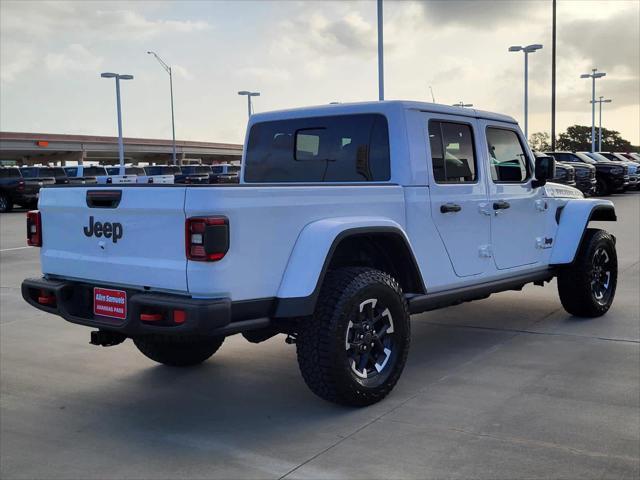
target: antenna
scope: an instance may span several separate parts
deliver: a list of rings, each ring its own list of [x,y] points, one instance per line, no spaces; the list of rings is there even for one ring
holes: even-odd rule
[[[436,103],[432,87],[433,86],[429,85],[429,89],[431,94],[433,103]]]

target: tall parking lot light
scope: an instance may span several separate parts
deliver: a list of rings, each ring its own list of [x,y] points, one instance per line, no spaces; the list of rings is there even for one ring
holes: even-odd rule
[[[453,106],[457,106],[463,108],[467,107],[468,108],[473,107],[473,104],[466,104],[462,101],[459,102],[451,105]]]
[[[176,145],[175,134],[174,109],[173,93],[172,84],[172,68],[165,63],[159,56],[158,54],[152,51],[147,51],[147,54],[153,55],[167,73],[168,73],[170,81],[170,90],[171,110],[172,132],[172,137],[173,141],[172,146],[172,152],[173,164],[177,165]]]
[[[120,80],[132,80],[134,75],[124,74],[120,74],[108,72],[101,73],[101,78],[115,78],[116,88],[117,115],[118,131],[118,138],[119,160],[120,167],[119,172],[120,175],[125,175],[124,156],[124,151],[122,129],[121,107],[120,92]]]
[[[239,90],[238,95],[243,96],[247,96],[248,104],[248,117],[250,118],[253,112],[252,108],[252,104],[251,97],[257,96],[261,96],[259,92],[244,91],[240,91]]]
[[[513,52],[524,51],[524,130],[525,138],[529,139],[528,138],[528,54],[536,51],[543,48],[543,44],[532,44],[524,47],[520,46],[513,46],[509,47],[508,51]]]
[[[379,97],[379,101],[384,101],[384,58],[383,35],[383,0],[377,0],[377,23],[378,57],[378,77]]]
[[[598,146],[598,151],[602,151],[602,104],[605,103],[610,103],[613,101],[610,99],[606,99],[605,100],[603,96],[599,96],[599,100],[592,100],[591,103],[599,103],[599,123]]]
[[[596,78],[600,78],[606,76],[606,72],[598,72],[597,68],[593,68],[591,74],[581,74],[580,78],[592,78],[592,102],[591,100],[592,108],[592,120],[591,143],[591,152],[595,152],[595,82]]]

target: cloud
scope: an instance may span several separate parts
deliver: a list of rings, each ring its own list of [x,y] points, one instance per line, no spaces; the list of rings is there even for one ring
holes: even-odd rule
[[[31,68],[35,63],[35,56],[32,49],[26,46],[10,45],[3,42],[0,55],[2,61],[0,67],[0,82],[5,83],[11,82],[17,79],[19,75]]]
[[[485,29],[489,27],[495,27],[504,24],[511,24],[521,21],[530,21],[530,15],[540,7],[537,3],[528,1],[488,0],[431,0],[420,2],[424,12],[424,17],[428,23],[441,26],[458,26]]]
[[[369,23],[357,12],[352,11],[333,19],[328,18],[321,14],[301,15],[294,19],[281,22],[278,28],[280,32],[279,37],[273,45],[272,53],[293,54],[302,51],[330,56],[349,56],[374,55],[376,46],[376,36],[373,26]]]
[[[40,39],[63,35],[69,32],[90,38],[103,40],[117,38],[130,39],[145,39],[167,33],[189,33],[209,29],[209,24],[201,20],[152,19],[132,9],[113,8],[110,3],[65,1],[57,2],[22,2],[2,1],[2,27],[3,37],[30,39]]]
[[[240,78],[249,78],[252,82],[271,83],[276,83],[290,80],[291,76],[287,70],[271,66],[269,67],[248,67],[242,68],[236,71],[236,75]]]
[[[604,70],[619,67],[623,68],[627,74],[635,78],[640,78],[640,56],[638,52],[638,45],[640,45],[640,24],[638,20],[637,11],[622,11],[604,22],[600,19],[583,19],[570,22],[562,26],[558,32],[559,48],[568,50],[565,55],[572,55],[590,61],[592,65]]]
[[[93,54],[86,48],[79,44],[72,44],[63,51],[55,53],[50,53],[45,56],[45,64],[48,70],[52,72],[83,71],[87,71],[96,72],[103,63],[103,58]]]

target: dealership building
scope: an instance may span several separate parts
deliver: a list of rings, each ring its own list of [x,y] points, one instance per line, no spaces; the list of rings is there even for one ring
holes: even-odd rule
[[[0,161],[1,165],[68,164],[82,164],[86,162],[105,164],[118,164],[118,137],[34,133],[0,132]],[[204,164],[231,163],[240,163],[243,145],[208,142],[176,140],[176,152],[178,161],[187,161],[192,164],[198,161]],[[164,139],[124,138],[124,154],[126,163],[165,164],[172,163],[173,141]]]

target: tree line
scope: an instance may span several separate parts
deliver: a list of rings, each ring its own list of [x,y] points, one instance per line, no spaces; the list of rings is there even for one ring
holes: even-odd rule
[[[556,141],[556,150],[561,151],[591,151],[591,126],[574,125],[567,128],[567,130],[559,135]],[[640,152],[640,146],[635,146],[629,141],[621,137],[619,132],[603,128],[602,131],[602,151],[625,152]],[[536,151],[549,151],[551,148],[551,142],[549,132],[536,132],[531,135],[529,139],[529,144],[532,149]],[[598,140],[598,130],[596,127],[596,143]]]

